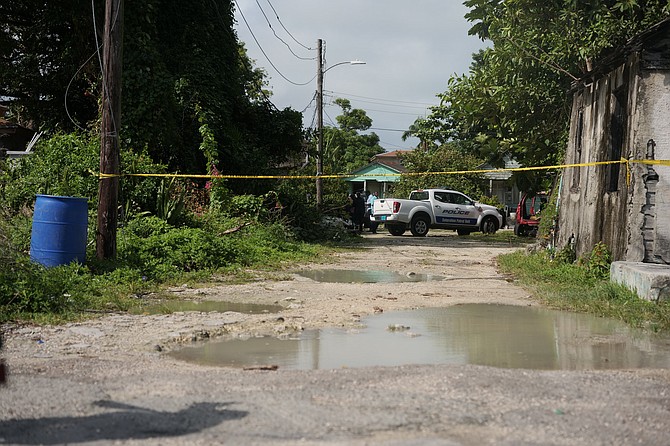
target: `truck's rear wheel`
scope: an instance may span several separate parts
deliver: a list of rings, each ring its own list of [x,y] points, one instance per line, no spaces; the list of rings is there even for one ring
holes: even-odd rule
[[[427,217],[423,216],[418,216],[413,218],[410,227],[411,232],[415,236],[422,237],[426,236],[429,230],[430,226],[430,221]]]
[[[387,228],[390,234],[394,236],[400,236],[404,234],[406,230],[404,226],[394,225],[390,225],[386,224]]]

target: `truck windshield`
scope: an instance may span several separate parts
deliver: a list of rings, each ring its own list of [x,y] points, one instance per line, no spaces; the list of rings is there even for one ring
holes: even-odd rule
[[[429,199],[429,195],[428,191],[412,191],[409,198],[411,200],[418,200],[422,201],[427,200]]]

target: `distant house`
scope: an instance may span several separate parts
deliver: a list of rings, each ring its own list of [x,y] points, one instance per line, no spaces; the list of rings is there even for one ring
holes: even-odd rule
[[[26,153],[26,149],[33,138],[36,132],[5,119],[7,107],[0,104],[0,156],[6,156],[10,158],[20,157],[22,154]]]
[[[569,140],[565,160],[567,164],[609,161],[670,159],[670,30],[670,19],[666,19],[632,39],[623,47],[612,53],[592,71],[573,85],[573,99]],[[625,164],[615,164],[566,168],[563,176],[560,197],[559,246],[564,246],[573,235],[578,256],[588,252],[600,241],[609,246],[615,260],[670,264],[670,166],[631,163],[629,172]]]
[[[403,154],[411,152],[411,150],[398,150],[375,155],[369,164],[351,173],[352,177],[345,178],[350,185],[351,191],[364,190],[378,193],[380,198],[385,198],[390,184],[400,181],[400,174],[407,172],[407,169],[401,164],[401,158]]]
[[[493,197],[497,197],[498,201],[510,212],[515,212],[515,210],[520,198],[520,192],[517,186],[511,181],[512,171],[501,170],[496,172],[487,172],[482,175],[488,180],[488,196]],[[512,169],[522,167],[519,163],[508,155],[503,156],[504,165],[504,169]],[[477,167],[477,170],[491,170],[496,169],[489,163],[485,163]]]

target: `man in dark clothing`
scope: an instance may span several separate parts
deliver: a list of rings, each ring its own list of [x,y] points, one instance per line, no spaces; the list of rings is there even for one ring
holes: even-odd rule
[[[359,233],[363,231],[363,227],[365,211],[365,199],[362,191],[357,191],[354,195],[353,201],[354,207],[353,219],[354,227],[354,231]]]

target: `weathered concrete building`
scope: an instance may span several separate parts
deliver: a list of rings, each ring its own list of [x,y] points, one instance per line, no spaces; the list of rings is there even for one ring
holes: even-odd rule
[[[670,160],[670,19],[659,23],[636,37],[604,60],[600,65],[574,85],[569,145],[566,152],[566,164],[572,164],[621,160]],[[631,162],[629,170],[626,164],[615,164],[567,168],[564,172],[560,194],[559,247],[565,245],[574,233],[578,256],[588,252],[601,240],[611,249],[614,260],[663,264],[670,264],[670,166],[644,164]]]

